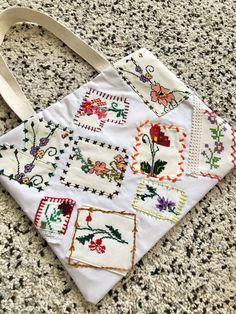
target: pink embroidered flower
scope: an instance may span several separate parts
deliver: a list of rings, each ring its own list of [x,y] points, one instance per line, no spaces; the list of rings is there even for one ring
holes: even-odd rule
[[[104,162],[96,161],[96,162],[94,166],[94,167],[89,170],[89,173],[92,174],[95,172],[95,173],[97,176],[108,173],[110,170],[106,168],[106,163]]]
[[[87,223],[88,222],[91,222],[92,221],[92,217],[90,213],[89,214],[86,218]]]
[[[158,102],[163,105],[165,106],[173,100],[175,99],[174,95],[173,94],[169,89],[165,88],[158,83],[155,84],[151,86],[152,90],[150,94],[152,102]]]
[[[102,254],[105,253],[106,247],[105,245],[102,245],[102,239],[98,239],[94,241],[92,239],[90,242],[89,247],[91,251],[97,251],[98,254]]]

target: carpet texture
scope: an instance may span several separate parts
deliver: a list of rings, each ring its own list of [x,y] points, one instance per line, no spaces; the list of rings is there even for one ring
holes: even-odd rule
[[[127,314],[146,313],[150,314],[175,313],[187,314],[214,313],[235,313],[236,309],[234,296],[236,291],[235,269],[236,263],[235,245],[236,183],[236,172],[230,174],[221,182],[176,226],[139,262],[134,271],[125,278],[96,306],[86,302],[47,245],[44,240],[36,235],[35,229],[6,191],[0,186],[0,313],[78,313]],[[109,58],[113,62],[141,47],[145,47],[154,53],[188,85],[200,95],[209,106],[229,122],[232,126],[236,127],[235,88],[235,46],[234,19],[235,13],[233,0],[168,0],[164,1],[140,0],[107,1],[29,0],[0,0],[0,10],[13,5],[33,7],[48,13],[62,22]],[[93,69],[79,58],[51,34],[40,27],[25,24],[11,28],[7,35],[1,50],[28,98],[38,111],[62,98],[95,75]],[[0,135],[18,125],[20,121],[0,98]]]

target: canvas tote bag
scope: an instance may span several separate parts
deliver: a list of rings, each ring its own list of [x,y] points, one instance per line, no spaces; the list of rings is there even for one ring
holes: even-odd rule
[[[86,300],[96,304],[129,271],[133,269],[135,263],[209,191],[221,179],[236,165],[236,142],[235,131],[222,119],[213,112],[148,50],[141,49],[120,60],[113,66],[100,54],[62,25],[47,15],[31,9],[12,7],[0,13],[0,44],[11,25],[25,21],[40,24],[53,33],[98,71],[99,75],[66,97],[39,113],[35,113],[1,56],[0,59],[0,94],[23,122],[19,126],[0,137],[0,182],[18,203],[29,219],[33,221],[38,231],[46,240],[76,284]]]

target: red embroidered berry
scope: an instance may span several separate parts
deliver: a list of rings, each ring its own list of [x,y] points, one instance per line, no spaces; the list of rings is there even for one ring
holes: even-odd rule
[[[102,243],[102,239],[97,239],[96,242],[97,245],[101,245]]]
[[[88,222],[92,221],[92,217],[90,213],[89,214],[86,218],[87,223]]]

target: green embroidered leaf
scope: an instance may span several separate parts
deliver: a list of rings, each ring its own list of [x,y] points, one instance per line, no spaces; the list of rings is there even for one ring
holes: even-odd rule
[[[120,240],[122,240],[122,238],[121,233],[117,230],[119,229],[114,229],[113,227],[109,225],[105,225],[109,230],[114,237]]]
[[[161,173],[165,168],[165,165],[168,163],[165,161],[163,161],[159,159],[155,162],[153,172],[157,175]]]
[[[87,241],[88,242],[94,238],[94,234],[89,234],[84,236],[78,237],[76,237],[76,241],[77,240],[82,244],[84,245]]]
[[[219,137],[217,129],[211,128],[210,129],[211,133],[212,131],[212,138],[214,139],[218,139]]]
[[[153,187],[149,185],[146,185],[147,190],[154,196],[156,193],[156,188]]]
[[[141,167],[141,170],[145,172],[146,173],[150,173],[151,169],[151,167],[149,163],[144,161],[140,163]]]
[[[8,179],[9,178],[11,181],[14,177],[13,174],[9,175]]]
[[[3,175],[4,174],[4,170],[2,170],[4,169],[0,170],[0,175]]]

